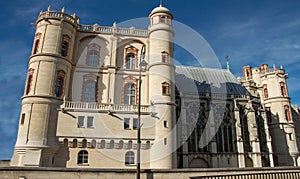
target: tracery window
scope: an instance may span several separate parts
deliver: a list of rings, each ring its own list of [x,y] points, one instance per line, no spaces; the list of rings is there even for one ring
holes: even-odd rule
[[[136,88],[134,84],[129,83],[125,85],[124,88],[124,104],[127,104],[132,105],[136,104]]]
[[[77,163],[80,164],[88,164],[88,152],[85,150],[81,150],[80,152],[79,150]]]
[[[231,113],[230,106],[231,105],[227,104],[221,125],[218,130],[217,135],[217,151],[220,152],[233,152],[234,148],[233,147],[233,128],[231,120]]]
[[[67,35],[63,35],[62,41],[61,44],[61,56],[65,57],[68,56],[68,52],[70,37]]]
[[[193,131],[189,137],[188,142],[188,151],[192,153],[195,152],[201,153],[204,152],[208,152],[208,147],[205,142],[207,141],[203,140],[200,140],[203,134],[207,121],[207,117],[205,113],[205,104],[200,102],[199,115],[195,125],[195,123],[190,125],[190,131],[193,130]],[[200,143],[201,142],[203,143]]]
[[[135,163],[135,159],[134,152],[130,151],[128,151],[127,153],[126,151],[125,158],[125,164],[128,164],[126,165],[130,164],[134,164]]]
[[[100,46],[99,46],[96,44],[92,44],[88,47],[87,58],[87,65],[90,66],[97,66],[99,64],[100,54]]]
[[[30,68],[28,72],[27,83],[25,94],[28,95],[31,90],[32,84],[33,83],[33,79],[34,69]]]
[[[57,73],[56,81],[55,86],[55,96],[57,97],[61,97],[63,93],[63,89],[64,83],[65,72],[63,70],[59,70]]]

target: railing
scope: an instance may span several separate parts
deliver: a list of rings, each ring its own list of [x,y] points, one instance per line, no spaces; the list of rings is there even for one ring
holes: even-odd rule
[[[130,35],[136,36],[147,37],[148,35],[148,30],[137,29],[133,28],[121,28],[114,26],[111,27],[107,26],[100,26],[96,24],[94,25],[80,25],[78,26],[78,30],[86,32],[94,32],[108,34],[113,34]]]
[[[61,106],[62,109],[65,110],[80,110],[89,111],[108,112],[121,112],[136,113],[138,110],[138,105],[134,105],[116,104],[106,104],[102,103],[84,102],[75,102],[65,101]],[[150,112],[149,109],[150,108],[149,105],[141,105],[141,112],[146,113]]]
[[[72,16],[67,14],[63,12],[53,11],[44,11],[46,12],[41,12],[38,18],[38,20],[45,18],[57,18],[64,19],[70,22],[75,24],[79,23],[79,19],[75,14],[73,15]]]

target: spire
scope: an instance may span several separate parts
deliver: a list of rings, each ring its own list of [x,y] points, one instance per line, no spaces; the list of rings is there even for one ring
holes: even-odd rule
[[[227,54],[226,56],[226,68],[229,72],[230,71],[229,58]]]

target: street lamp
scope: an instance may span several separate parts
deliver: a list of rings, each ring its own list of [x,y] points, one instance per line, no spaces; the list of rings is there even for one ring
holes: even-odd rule
[[[143,59],[145,58],[146,47],[144,44],[141,49],[140,55],[139,66],[139,70],[138,95],[138,121],[137,138],[137,166],[136,170],[137,173],[136,178],[139,179],[140,179],[140,159],[141,141],[141,105],[141,84],[142,82],[141,77],[141,73],[143,69],[145,70],[147,66],[147,62]]]

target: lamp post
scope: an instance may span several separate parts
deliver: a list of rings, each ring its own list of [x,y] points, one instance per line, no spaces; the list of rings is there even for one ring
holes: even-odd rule
[[[141,73],[144,68],[145,70],[147,66],[147,62],[143,59],[145,58],[146,47],[144,44],[141,49],[140,55],[139,66],[139,74],[138,91],[138,121],[137,138],[137,159],[136,178],[139,179],[140,179],[140,159],[141,141],[141,105],[141,82],[142,84],[141,77]]]

